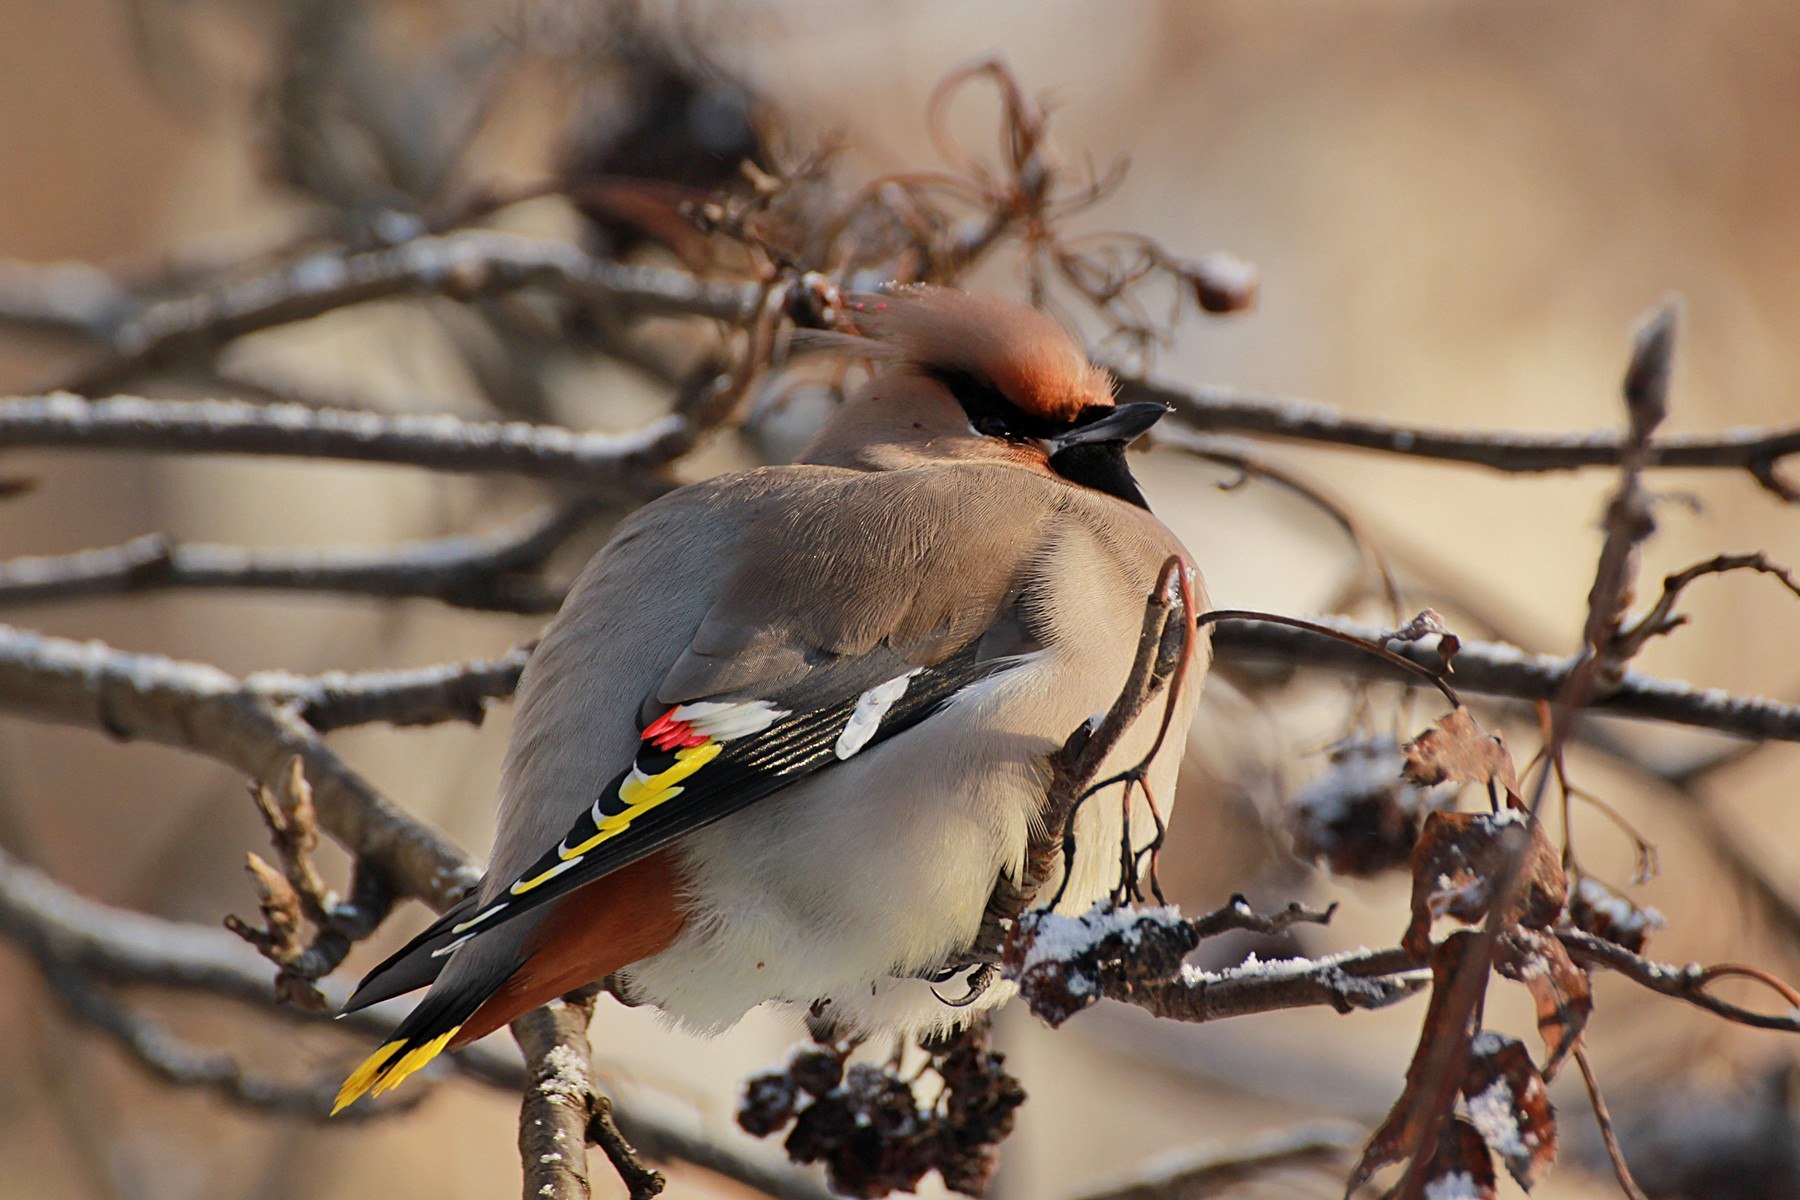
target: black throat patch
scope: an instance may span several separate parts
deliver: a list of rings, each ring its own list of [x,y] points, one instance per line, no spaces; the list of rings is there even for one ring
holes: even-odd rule
[[[1097,442],[1070,446],[1050,456],[1048,463],[1053,471],[1072,482],[1111,495],[1148,511],[1149,506],[1129,468],[1126,457],[1126,445],[1121,442]]]

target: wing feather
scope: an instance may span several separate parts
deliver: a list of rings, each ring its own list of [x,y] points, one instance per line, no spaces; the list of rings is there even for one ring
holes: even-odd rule
[[[950,703],[965,689],[1019,663],[1019,657],[994,658],[975,644],[933,667],[913,668],[874,686],[798,712],[771,701],[702,701],[673,706],[644,728],[634,764],[611,780],[562,836],[484,906],[462,902],[370,975],[345,1007],[349,1012],[430,981],[454,951],[551,901],[640,860],[687,833],[724,818],[798,781],[922,723]]]

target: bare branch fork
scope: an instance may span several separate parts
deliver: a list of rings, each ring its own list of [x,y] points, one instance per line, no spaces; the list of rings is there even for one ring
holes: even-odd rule
[[[525,1169],[523,1196],[551,1200],[589,1200],[591,1192],[586,1169],[587,1146],[591,1140],[602,1146],[626,1186],[631,1200],[649,1200],[663,1192],[664,1176],[645,1167],[612,1122],[610,1101],[593,1085],[587,1029],[599,990],[592,987],[553,1002],[514,1021],[512,1029],[528,1064],[534,1064],[520,1115],[519,1150]]]
[[[124,740],[147,740],[198,753],[230,766],[252,780],[272,780],[297,757],[310,783],[321,827],[402,895],[416,896],[440,910],[455,902],[479,875],[462,851],[405,814],[330,750],[280,687],[253,688],[215,668],[153,656],[121,655],[97,644],[82,644],[8,629],[0,637],[0,711],[103,731]],[[454,680],[438,679],[431,685],[446,701],[458,694]],[[457,716],[471,713],[465,699]]]
[[[753,313],[757,289],[748,285],[706,282],[678,272],[631,266],[593,257],[567,242],[524,238],[483,229],[413,239],[389,248],[350,253],[334,250],[316,254],[269,274],[184,297],[153,303],[105,331],[106,355],[70,380],[70,389],[90,394],[115,387],[145,370],[210,354],[236,338],[362,303],[408,295],[441,295],[463,301],[534,287],[553,290],[585,302],[645,314],[683,314],[741,322]]]

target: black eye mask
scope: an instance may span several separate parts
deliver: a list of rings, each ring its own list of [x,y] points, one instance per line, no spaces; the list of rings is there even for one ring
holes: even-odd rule
[[[962,406],[972,428],[979,434],[1015,442],[1037,441],[1047,444],[1049,467],[1066,479],[1148,510],[1148,505],[1126,462],[1126,447],[1154,425],[1168,411],[1160,404],[1139,402],[1121,406],[1088,405],[1069,423],[1055,423],[1023,411],[990,383],[968,372],[932,369],[930,376],[945,386]]]

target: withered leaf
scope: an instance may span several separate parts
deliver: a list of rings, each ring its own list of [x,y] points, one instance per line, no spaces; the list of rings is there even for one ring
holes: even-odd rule
[[[1483,731],[1464,706],[1459,706],[1404,748],[1406,779],[1423,786],[1447,782],[1484,784],[1497,783],[1513,796],[1518,793],[1518,781],[1511,755],[1500,736]]]
[[[1502,976],[1525,984],[1535,1000],[1539,1031],[1545,1043],[1547,1059],[1541,1075],[1552,1080],[1569,1054],[1577,1047],[1592,1009],[1592,988],[1588,972],[1573,961],[1560,940],[1552,933],[1541,929],[1515,928],[1499,939],[1495,966]]]
[[[1346,1195],[1353,1194],[1378,1171],[1405,1158],[1408,1148],[1423,1136],[1423,1124],[1429,1116],[1427,1075],[1434,1052],[1447,1038],[1461,1043],[1451,1056],[1453,1073],[1464,1069],[1473,1023],[1464,1021],[1461,1028],[1455,1028],[1446,1014],[1451,980],[1455,978],[1476,940],[1473,934],[1458,931],[1445,938],[1432,955],[1433,986],[1418,1045],[1407,1070],[1403,1091],[1380,1126],[1373,1132],[1349,1178]],[[1488,1163],[1488,1176],[1492,1180],[1492,1168]]]
[[[1455,1117],[1446,1123],[1438,1146],[1424,1178],[1422,1194],[1432,1200],[1494,1200],[1497,1195],[1497,1180],[1491,1157],[1480,1132],[1464,1118]]]
[[[1473,925],[1485,917],[1492,900],[1495,878],[1506,860],[1505,830],[1528,823],[1527,814],[1515,808],[1500,812],[1479,814],[1435,812],[1428,815],[1412,856],[1411,920],[1401,945],[1416,960],[1424,960],[1430,950],[1430,926],[1439,917],[1449,916]],[[1558,855],[1538,822],[1529,822],[1531,840],[1516,911],[1506,915],[1509,923],[1538,928],[1549,927],[1561,915],[1566,899],[1566,880]]]
[[[1484,1030],[1472,1042],[1469,1069],[1461,1088],[1469,1119],[1492,1152],[1499,1156],[1520,1186],[1529,1191],[1544,1174],[1557,1152],[1556,1120],[1544,1081],[1524,1045],[1515,1039]]]

